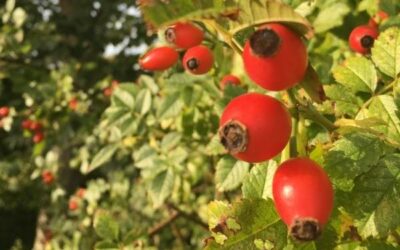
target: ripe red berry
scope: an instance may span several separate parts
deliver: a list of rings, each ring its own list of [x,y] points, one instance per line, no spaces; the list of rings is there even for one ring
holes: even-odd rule
[[[77,109],[78,103],[78,101],[75,97],[71,99],[68,104],[69,108],[74,111]]]
[[[353,29],[349,37],[349,44],[352,50],[359,53],[364,54],[366,54],[370,52],[370,50],[373,46],[375,40],[378,36],[379,34],[377,29],[369,26],[367,25],[361,25]]]
[[[187,50],[183,58],[183,65],[186,70],[195,75],[207,73],[213,66],[214,58],[211,50],[207,47],[203,45],[198,45]]]
[[[380,10],[372,17],[370,19],[368,23],[368,25],[372,27],[377,29],[379,24],[385,20],[388,19],[389,15],[389,14],[384,11]]]
[[[220,82],[220,88],[223,89],[229,84],[235,85],[239,85],[241,81],[240,80],[239,78],[233,75],[228,75],[224,76]]]
[[[42,124],[40,122],[36,121],[30,121],[29,128],[29,130],[34,131],[38,131],[42,129]]]
[[[48,170],[44,170],[46,171],[43,171],[41,177],[42,175],[42,179],[43,183],[47,184],[51,184],[54,180],[54,176],[52,172]]]
[[[160,71],[165,70],[173,66],[178,60],[179,56],[178,52],[174,49],[170,47],[166,46],[161,46],[163,47],[159,47],[152,49],[139,59],[139,64],[141,68],[145,70],[156,71]]]
[[[104,96],[109,97],[112,95],[113,91],[114,90],[110,87],[108,87],[104,89],[103,92]]]
[[[69,210],[73,211],[77,209],[78,209],[78,201],[76,199],[72,198],[69,200]]]
[[[204,38],[204,32],[200,29],[194,25],[190,23],[177,23],[172,26],[168,27],[165,32],[165,37],[168,42],[175,44],[178,48],[188,49],[195,46],[200,45]]]
[[[221,142],[229,153],[235,157],[244,161],[251,162],[260,162],[268,160],[280,153],[288,142],[291,134],[291,119],[289,113],[283,104],[279,101],[269,96],[256,93],[249,93],[234,98],[227,106],[223,112],[220,122],[219,134]]]
[[[3,106],[5,107],[0,107],[0,117],[5,117],[9,115],[9,107]]]
[[[274,176],[272,185],[274,202],[278,213],[284,222],[288,225],[290,233],[294,238],[302,241],[313,240],[318,237],[323,227],[328,221],[333,208],[333,190],[332,185],[327,175],[321,167],[313,161],[307,158],[294,158],[283,163],[278,168]]]
[[[32,139],[35,144],[40,143],[44,138],[44,134],[41,132],[39,131],[35,133],[33,137],[33,139]]]
[[[79,188],[76,192],[77,197],[82,198],[83,198],[86,191],[86,189],[84,188]]]
[[[251,35],[249,40],[245,44],[244,50],[242,55],[245,68],[248,75],[255,83],[268,90],[277,91],[287,89],[295,85],[303,79],[307,68],[308,62],[307,50],[299,35],[282,24],[275,23],[271,23],[262,26],[255,32]]]
[[[23,129],[30,129],[32,121],[33,120],[28,119],[26,119],[22,121],[21,126]]]

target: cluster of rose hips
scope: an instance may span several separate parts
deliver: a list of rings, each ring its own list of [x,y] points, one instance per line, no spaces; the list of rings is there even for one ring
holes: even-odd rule
[[[86,190],[85,188],[80,188],[76,191],[75,195],[70,198],[68,205],[68,207],[70,211],[74,211],[78,209],[79,208],[79,204],[80,202],[83,198],[85,194]]]
[[[372,47],[376,38],[378,37],[379,33],[378,25],[390,16],[384,11],[379,11],[376,15],[370,19],[367,25],[360,25],[353,29],[349,37],[349,44],[352,50],[361,54],[369,54]]]
[[[26,119],[24,120],[23,120],[21,125],[23,129],[31,131],[33,134],[32,141],[36,144],[41,142],[44,138],[44,134],[42,130],[43,128],[42,124],[38,121],[35,121],[30,119]]]
[[[292,130],[291,117],[285,105],[273,97],[257,93],[247,93],[234,98],[224,109],[220,122],[219,134],[221,142],[227,151],[236,158],[247,162],[254,163],[270,160],[281,152],[289,142]],[[289,227],[291,236],[299,240],[314,240],[320,233],[322,228],[327,222],[333,208],[333,188],[328,176],[318,164],[307,158],[295,158],[284,162],[278,169],[273,180],[273,195],[277,211],[283,220]],[[259,27],[249,38],[245,44],[242,57],[246,72],[252,81],[263,88],[270,91],[279,91],[288,89],[296,85],[304,78],[308,65],[307,49],[299,35],[285,25],[278,23],[269,23]],[[179,23],[166,29],[166,41],[174,43],[176,47],[188,49],[183,58],[183,67],[192,74],[202,74],[211,69],[213,62],[212,52],[204,45],[198,45],[203,40],[203,32],[193,25],[188,23]],[[146,53],[140,60],[140,66],[147,70],[164,70],[174,65],[180,56],[173,47],[164,46],[153,49]],[[227,75],[221,82],[222,89],[227,83],[238,84],[241,82],[236,76]]]

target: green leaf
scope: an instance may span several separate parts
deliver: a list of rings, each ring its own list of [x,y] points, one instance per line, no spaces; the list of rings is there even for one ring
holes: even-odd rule
[[[106,240],[116,240],[118,239],[119,231],[119,227],[117,223],[114,218],[113,218],[107,213],[102,211],[97,213],[96,214],[94,221],[94,228],[98,236]]]
[[[262,198],[266,199],[268,198],[272,198],[272,183],[273,177],[278,166],[277,166],[276,162],[271,160],[267,163],[258,164],[254,166],[251,170],[249,175],[247,175],[243,182],[242,189],[244,199],[245,198]]]
[[[319,33],[325,32],[335,27],[341,26],[343,24],[344,18],[351,10],[351,9],[346,3],[340,2],[334,2],[334,3],[327,7],[322,9],[314,21],[314,27],[316,32]]]
[[[343,203],[344,207],[349,214],[355,219],[358,230],[362,237],[374,236],[375,237],[386,237],[390,231],[395,229],[400,226],[400,215],[398,212],[400,209],[400,198],[398,194],[400,187],[400,153],[386,156],[376,164],[367,172],[356,179],[354,189],[349,193],[342,194]]]
[[[152,102],[151,91],[147,89],[142,89],[138,94],[136,98],[136,111],[142,115],[146,114],[150,110]]]
[[[249,27],[249,23],[250,25],[255,26],[265,23],[272,22],[281,22],[290,27],[298,33],[305,36],[309,38],[313,36],[313,30],[311,24],[306,19],[296,12],[290,6],[283,3],[279,1],[269,0],[255,1],[241,0],[239,1],[240,9],[239,16],[237,21],[231,23],[230,32],[234,34],[240,31]]]
[[[113,91],[112,100],[113,105],[117,106],[118,107],[125,107],[129,109],[129,110],[133,110],[135,105],[135,103],[134,96],[128,91],[127,91],[120,87],[118,87]]]
[[[89,171],[92,171],[100,166],[110,160],[110,159],[114,154],[118,148],[120,146],[117,144],[110,144],[101,149],[93,158],[92,163],[91,161]]]
[[[366,172],[379,161],[380,156],[384,153],[384,145],[380,140],[373,136],[367,134],[355,133],[347,135],[335,142],[333,146],[325,156],[325,169],[333,182],[338,189],[347,190],[351,190],[354,185],[354,179],[358,176]]]
[[[343,65],[340,65],[335,68],[333,72],[336,81],[343,85],[348,87],[355,92],[359,91],[373,93],[377,86],[377,73],[374,66],[371,61],[363,57],[351,57],[346,60]]]
[[[97,242],[94,248],[96,250],[118,250],[120,249],[116,243],[114,243],[107,241],[99,241],[101,242]]]
[[[174,117],[178,115],[181,111],[183,104],[180,98],[180,92],[176,92],[172,94],[167,96],[160,104],[157,111],[157,116],[160,120]]]
[[[143,145],[141,148],[133,153],[133,158],[135,162],[135,166],[139,168],[144,168],[153,167],[158,157],[158,155],[155,149],[154,149],[148,145]]]
[[[300,82],[300,86],[305,90],[308,95],[313,101],[317,103],[321,103],[326,99],[326,95],[325,94],[324,89],[320,80],[317,73],[313,67],[309,63],[304,79]]]
[[[351,116],[354,117],[362,106],[362,100],[353,94],[350,89],[342,85],[336,84],[332,85],[329,85],[325,86],[325,92],[328,97],[332,100],[334,101],[335,105],[335,109],[334,109],[336,116],[340,117],[346,114]]]
[[[153,206],[156,208],[160,207],[164,202],[171,194],[174,186],[175,177],[174,172],[170,169],[168,169],[158,174],[152,181],[150,187],[149,193],[151,198],[153,202]]]
[[[180,143],[182,136],[180,133],[176,132],[172,132],[164,136],[161,142],[161,149],[166,152],[167,152],[175,147]]]
[[[398,116],[399,111],[393,97],[388,95],[381,95],[374,98],[369,107],[368,117],[378,117],[386,123],[386,124],[379,126],[373,127],[377,130],[383,133],[388,138],[397,142],[400,142],[400,120]]]
[[[249,199],[244,199],[241,201],[233,204],[232,208],[224,208],[219,211],[219,216],[218,220],[214,215],[214,221],[221,226],[215,227],[209,227],[214,231],[213,236],[217,232],[225,236],[227,239],[220,244],[212,240],[208,241],[205,249],[227,249],[231,250],[238,249],[254,250],[258,249],[255,243],[256,239],[268,239],[275,247],[275,249],[282,249],[286,245],[287,233],[286,225],[283,224],[276,213],[272,200],[258,199],[251,200]],[[228,218],[233,219],[240,227],[240,229],[236,230],[229,229],[223,222]]]
[[[217,164],[216,169],[216,179],[217,189],[221,192],[228,191],[232,190],[236,188],[241,184],[243,179],[248,172],[249,168],[249,164],[241,161],[237,161],[230,156],[226,156],[221,159]]]
[[[159,90],[159,89],[158,85],[155,83],[154,78],[151,77],[147,75],[141,75],[139,79],[138,78],[138,83],[146,86],[150,90],[152,94],[157,94]]]
[[[225,13],[228,14],[236,11],[237,7],[234,1],[225,1],[203,0],[190,1],[182,0],[167,1],[157,0],[152,1],[141,1],[140,9],[143,14],[145,21],[149,23],[152,27],[156,28],[177,22],[179,20],[198,20],[204,18],[217,17],[221,14]]]
[[[400,71],[400,29],[394,27],[386,30],[380,34],[377,40],[375,40],[374,45],[372,49],[372,59],[379,69],[383,73],[393,78],[397,78]]]

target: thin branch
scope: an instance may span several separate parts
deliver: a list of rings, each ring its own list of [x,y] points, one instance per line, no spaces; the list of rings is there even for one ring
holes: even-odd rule
[[[173,211],[169,217],[163,221],[160,222],[148,230],[148,234],[151,238],[153,236],[162,230],[166,227],[172,222],[178,218],[179,214],[177,211]]]
[[[205,229],[208,230],[208,224],[204,223],[197,214],[193,213],[187,213],[179,208],[173,204],[168,204],[169,207],[173,209],[173,210],[178,212],[181,216],[191,221]]]

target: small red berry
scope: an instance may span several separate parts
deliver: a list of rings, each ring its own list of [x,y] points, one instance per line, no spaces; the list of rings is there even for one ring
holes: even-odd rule
[[[369,26],[367,25],[361,25],[353,29],[349,37],[349,44],[352,50],[359,53],[364,54],[366,54],[370,52],[370,50],[373,46],[375,40],[378,36],[379,34],[377,29]]]
[[[42,124],[40,122],[36,121],[31,121],[30,124],[29,129],[32,131],[38,131],[42,129]]]
[[[33,142],[36,144],[41,142],[44,138],[44,134],[41,132],[39,131],[35,133],[33,137]]]
[[[231,153],[234,157],[247,162],[261,162],[271,159],[282,151],[288,142],[291,134],[291,118],[285,106],[279,101],[269,96],[256,93],[248,93],[234,98],[227,106],[223,112],[220,122],[219,134],[221,142],[229,153]]]
[[[380,10],[372,17],[370,19],[368,23],[368,25],[372,27],[377,29],[379,24],[385,20],[389,18],[389,14],[384,11]]]
[[[74,111],[77,109],[78,103],[78,101],[75,97],[71,99],[68,104],[69,108]]]
[[[204,38],[204,32],[200,29],[194,25],[190,23],[177,23],[172,26],[168,27],[165,32],[165,37],[168,42],[175,44],[178,48],[188,49],[195,46],[200,45]]]
[[[46,170],[42,172],[42,179],[43,183],[47,184],[51,184],[54,180],[54,176],[52,172],[48,170]]]
[[[33,120],[28,119],[26,119],[22,121],[21,126],[23,129],[30,129],[32,121]]]
[[[78,201],[76,199],[72,198],[71,198],[68,205],[69,205],[69,210],[72,211],[76,211],[74,210],[78,209]]]
[[[5,117],[9,115],[9,111],[10,111],[9,107],[3,106],[5,107],[0,107],[0,117]]]
[[[298,83],[304,78],[308,64],[308,59],[307,50],[300,36],[289,28],[281,24],[275,23],[270,23],[260,27],[258,30],[251,35],[249,40],[245,43],[244,50],[242,55],[245,69],[249,77],[258,85],[268,90],[274,91],[278,91],[290,88]]]
[[[178,61],[179,55],[177,51],[173,48],[166,46],[161,46],[163,47],[159,47],[152,49],[139,59],[139,64],[142,69],[152,71],[160,71],[165,70],[171,67]]]
[[[109,97],[112,95],[113,91],[114,90],[110,87],[108,87],[104,89],[103,92],[104,96]]]
[[[322,228],[328,221],[333,208],[333,200],[334,198],[332,185],[327,175],[321,167],[313,161],[307,158],[295,158],[284,162],[278,168],[274,176],[272,185],[274,202],[278,213],[284,222],[288,225],[290,233],[294,238],[303,241],[314,240],[321,232]]]
[[[220,88],[223,89],[229,84],[235,85],[239,85],[241,82],[239,78],[233,75],[227,75],[225,76],[224,76],[220,82]]]
[[[183,58],[183,65],[186,70],[195,75],[207,73],[213,66],[214,58],[211,50],[207,47],[203,45],[198,45],[187,50]]]
[[[86,189],[84,188],[79,188],[76,192],[77,197],[82,198],[83,198],[86,191]]]

